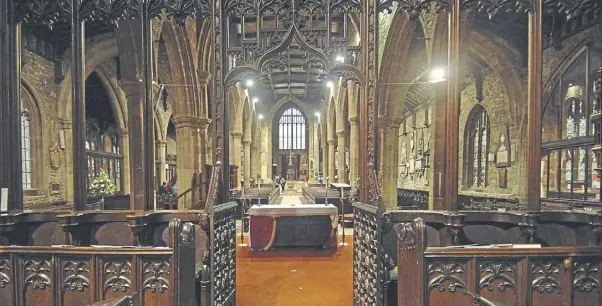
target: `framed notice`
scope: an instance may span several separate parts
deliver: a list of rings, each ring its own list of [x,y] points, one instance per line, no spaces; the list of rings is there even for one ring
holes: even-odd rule
[[[0,192],[0,211],[8,211],[8,188],[2,188]]]

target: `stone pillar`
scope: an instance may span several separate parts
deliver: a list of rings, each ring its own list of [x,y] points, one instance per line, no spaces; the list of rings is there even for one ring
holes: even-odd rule
[[[242,172],[241,165],[240,154],[242,147],[242,133],[238,133],[234,132],[229,134],[232,136],[232,155],[230,155],[230,159],[232,160],[232,165],[237,166],[238,166],[238,169],[236,177],[236,185],[235,183],[236,188],[240,188],[240,179],[242,178],[240,175],[241,170]]]
[[[381,117],[378,122],[379,132],[379,150],[379,182],[382,184],[381,191],[383,202],[386,208],[393,208],[397,207],[397,182],[398,156],[399,128],[400,122],[386,117]]]
[[[338,156],[338,169],[337,171],[338,183],[346,183],[345,168],[345,136],[345,132],[340,130],[337,134]]]
[[[251,146],[251,178],[257,183],[261,183],[259,182],[260,172],[260,146],[259,142],[253,142]]]
[[[432,144],[430,154],[432,171],[430,171],[429,204],[429,209],[434,210],[445,210],[444,193],[445,188],[444,179],[445,168],[446,120],[446,113],[447,91],[446,93],[447,82],[434,83],[435,100],[433,101],[431,134]]]
[[[359,134],[359,121],[357,117],[349,119],[350,123],[350,149],[349,147],[350,153],[350,180],[352,185],[354,184],[357,178],[359,178]]]
[[[311,172],[311,183],[318,183],[319,163],[320,158],[319,154],[320,150],[319,151],[320,146],[319,137],[319,119],[314,119],[314,123],[313,125],[314,129],[312,134],[313,138],[312,146],[310,148],[311,152],[313,152],[313,156],[310,160],[310,164],[312,165]]]
[[[210,141],[210,139],[207,134],[208,124],[208,118],[201,118],[200,122],[199,131],[199,139],[200,153],[199,157],[200,169],[202,173],[205,169],[205,165],[209,163],[207,159],[208,154],[207,153],[207,146]]]
[[[143,161],[142,157],[144,153],[143,151],[142,118],[142,107],[141,103],[142,87],[140,83],[135,80],[122,81],[121,88],[125,91],[128,106],[129,146],[130,166],[130,209],[137,210],[144,210],[144,174]]]
[[[329,180],[329,182],[335,182],[334,177],[336,175],[335,168],[335,161],[334,163],[335,157],[335,152],[337,141],[335,140],[328,140],[328,172],[327,176]]]
[[[262,147],[261,151],[265,154],[266,158],[261,160],[261,172],[262,178],[267,179],[273,179],[272,166],[273,162],[272,161],[271,139],[272,141],[271,132],[271,127],[264,126],[261,130],[262,136],[261,140],[262,144],[261,147]]]
[[[176,128],[177,179],[178,191],[179,195],[192,187],[192,179],[194,174],[200,172],[198,160],[198,156],[200,153],[200,146],[198,142],[199,121],[198,118],[181,116],[174,118],[174,124]],[[193,203],[189,201],[187,201],[188,208],[190,208]]]
[[[399,122],[393,121],[388,128],[386,133],[385,142],[382,146],[386,151],[386,155],[387,161],[383,170],[383,193],[386,197],[386,201],[384,203],[387,208],[393,209],[397,207],[397,200],[398,170],[399,160],[398,156],[399,146],[398,147],[399,139]]]
[[[330,166],[329,157],[329,147],[327,143],[327,141],[326,140],[323,144],[322,149],[322,159],[323,163],[322,165],[323,179],[325,183],[327,177],[329,177],[329,164]]]
[[[166,165],[166,148],[167,142],[162,140],[158,140],[157,142],[156,140],[157,154],[157,158],[159,165],[158,169],[160,173],[156,173],[157,178],[160,183],[166,181],[166,173],[165,169]]]
[[[130,194],[131,190],[130,181],[129,179],[130,175],[130,165],[131,159],[129,154],[123,154],[124,156],[122,167],[122,188],[123,194]],[[127,129],[121,129],[120,133],[121,137],[121,148],[122,152],[129,152],[129,135]]]
[[[248,141],[247,140],[243,141],[245,159],[244,168],[244,183],[245,187],[249,188],[250,186],[251,170],[251,147],[252,141]]]

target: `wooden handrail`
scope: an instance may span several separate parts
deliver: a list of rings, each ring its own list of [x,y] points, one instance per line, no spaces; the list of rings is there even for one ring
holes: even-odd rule
[[[473,300],[473,305],[480,306],[508,306],[508,305],[492,301],[491,300],[466,290],[466,294],[472,296]]]

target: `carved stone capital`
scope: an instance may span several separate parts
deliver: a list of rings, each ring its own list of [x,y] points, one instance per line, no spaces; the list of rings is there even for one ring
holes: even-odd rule
[[[211,79],[211,73],[207,71],[203,71],[199,70],[197,73],[198,78],[200,83],[204,85],[207,84],[208,84]]]
[[[244,133],[236,132],[232,132],[230,133],[232,137],[236,139],[237,137],[238,139],[242,138],[243,134]]]
[[[181,128],[192,128],[196,129],[200,128],[200,124],[199,119],[198,117],[188,116],[178,116],[173,119],[173,122],[176,128],[176,129]]]

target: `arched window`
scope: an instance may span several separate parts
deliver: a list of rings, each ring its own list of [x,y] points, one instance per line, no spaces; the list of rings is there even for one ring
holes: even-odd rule
[[[31,130],[30,131],[31,123],[31,116],[27,109],[23,109],[21,113],[21,136],[22,170],[22,184],[24,189],[29,189],[33,188],[32,171],[32,153]]]
[[[305,150],[306,148],[307,137],[306,130],[306,122],[305,118],[299,109],[292,107],[283,112],[279,120],[279,150]]]
[[[86,148],[88,168],[88,187],[101,172],[106,172],[112,180],[115,185],[117,194],[123,193],[123,167],[124,157],[120,147],[121,137],[119,130],[118,130],[116,117],[112,110],[109,97],[101,79],[97,72],[93,72],[86,81]]]
[[[487,161],[489,146],[489,121],[486,110],[480,105],[476,105],[471,112],[468,120],[466,124],[465,135],[465,148],[464,152],[465,168],[465,185],[468,186],[482,187],[487,185]]]
[[[542,102],[542,198],[559,199],[594,200],[598,187],[595,183],[597,175],[592,167],[597,163],[591,150],[595,143],[594,130],[589,120],[592,109],[593,93],[592,86],[596,78],[596,71],[602,64],[602,54],[594,48],[585,47],[578,51],[558,72],[552,80],[551,85],[545,92]]]

